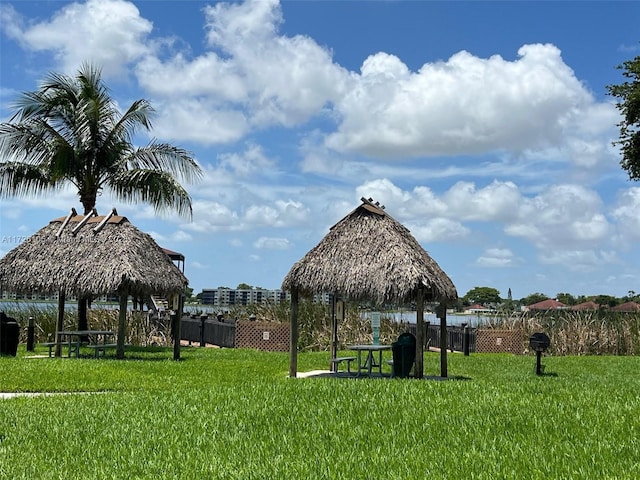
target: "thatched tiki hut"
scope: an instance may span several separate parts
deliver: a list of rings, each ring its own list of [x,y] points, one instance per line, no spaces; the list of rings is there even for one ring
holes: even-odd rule
[[[383,207],[362,197],[362,204],[333,226],[325,237],[299,261],[293,266],[283,281],[282,289],[290,291],[292,299],[290,363],[290,376],[295,377],[297,370],[297,353],[298,327],[297,308],[299,295],[311,295],[326,292],[334,293],[353,300],[370,300],[377,304],[417,302],[417,352],[415,368],[416,377],[423,378],[423,349],[424,301],[435,301],[440,303],[439,316],[441,320],[442,332],[446,333],[446,304],[457,300],[457,291],[451,280],[421,246],[405,227],[385,212]],[[446,348],[441,350],[441,376],[447,376]]]
[[[98,216],[95,209],[88,216],[78,215],[73,208],[68,216],[55,219],[5,255],[0,261],[0,284],[3,288],[15,291],[28,291],[44,293],[58,293],[59,309],[57,331],[61,331],[65,296],[91,297],[118,292],[120,299],[117,356],[123,358],[126,332],[126,314],[128,297],[147,298],[152,294],[164,295],[168,298],[181,293],[189,281],[149,234],[142,232],[114,210],[108,216]],[[179,346],[179,337],[175,339]]]

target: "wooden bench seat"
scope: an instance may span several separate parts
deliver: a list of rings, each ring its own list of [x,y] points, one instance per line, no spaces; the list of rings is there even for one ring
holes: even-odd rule
[[[335,358],[331,358],[331,364],[336,366],[336,374],[339,370],[339,365],[343,362],[345,362],[347,366],[347,371],[350,375],[351,373],[351,362],[356,360],[356,357],[339,357]]]

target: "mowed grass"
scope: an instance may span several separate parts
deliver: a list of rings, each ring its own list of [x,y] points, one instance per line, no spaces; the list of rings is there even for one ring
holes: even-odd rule
[[[320,378],[288,379],[288,354],[228,349],[183,348],[181,361],[173,362],[171,349],[129,350],[127,360],[104,359],[28,359],[22,345],[18,358],[0,358],[0,391],[77,392],[66,395],[23,397],[0,401],[0,478],[185,479],[383,479],[436,478],[640,479],[640,358],[634,357],[545,357],[546,376],[535,376],[535,357],[485,354],[449,354],[449,381],[428,380]],[[299,371],[328,368],[328,353],[300,353]],[[439,354],[429,352],[425,357],[425,374],[436,375],[439,370]]]

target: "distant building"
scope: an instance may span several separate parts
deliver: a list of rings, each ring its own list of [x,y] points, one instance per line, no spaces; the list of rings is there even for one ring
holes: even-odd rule
[[[561,310],[565,310],[569,308],[566,305],[554,299],[548,299],[543,301],[532,304],[523,308],[524,311],[538,311]]]
[[[259,289],[240,289],[218,288],[216,289],[202,289],[201,303],[218,307],[239,306],[246,306],[252,304],[257,304],[268,303],[279,304],[283,301],[291,301],[290,293],[279,289],[275,290]],[[326,304],[332,300],[330,294],[314,295],[314,301]]]
[[[610,311],[617,312],[635,312],[640,311],[640,304],[632,301],[631,301],[616,306],[609,309]]]
[[[470,314],[489,313],[495,311],[492,309],[479,304],[474,304],[470,306],[465,308],[464,313],[466,314]]]
[[[203,289],[201,303],[216,306],[244,306],[252,304],[258,304],[270,302],[278,305],[282,300],[290,300],[290,295],[282,290],[250,289],[238,289],[218,288],[216,289]]]
[[[600,305],[595,302],[591,301],[587,301],[576,305],[571,306],[570,309],[576,311],[595,311],[599,310],[600,306]]]

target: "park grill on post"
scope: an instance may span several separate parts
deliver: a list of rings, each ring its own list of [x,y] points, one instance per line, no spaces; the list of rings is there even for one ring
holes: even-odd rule
[[[550,345],[550,339],[545,333],[539,332],[532,335],[529,340],[530,348],[536,352],[537,359],[536,364],[536,375],[542,375],[541,357],[542,353],[548,349]]]

